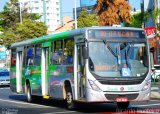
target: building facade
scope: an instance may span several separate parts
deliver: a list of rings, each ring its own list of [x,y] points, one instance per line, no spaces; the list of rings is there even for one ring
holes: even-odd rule
[[[59,26],[54,32],[55,33],[62,32],[66,31],[71,30],[74,28],[75,21],[73,20],[71,20],[70,16],[64,16],[63,19],[63,25]]]
[[[41,17],[39,21],[44,22],[45,22],[45,23],[48,27],[48,31],[53,31],[60,25],[61,21],[60,20],[61,18],[60,3],[61,5],[60,1],[62,0],[22,0],[18,1],[21,3],[22,10],[23,8],[28,9],[26,10],[30,13],[39,13],[37,14],[41,15]]]
[[[82,7],[78,7],[76,8],[77,18],[79,17],[81,12],[83,8],[85,8],[89,14],[93,14],[93,7],[95,6],[86,6]],[[73,16],[75,19],[74,7],[73,9]]]
[[[80,0],[80,7],[77,7],[76,10],[77,14],[77,18],[78,18],[83,8],[85,8],[89,14],[92,14],[93,12],[93,8],[94,6],[97,2],[97,0]],[[73,16],[75,19],[74,9],[73,7]]]
[[[97,0],[80,0],[80,7],[90,6],[95,5]]]

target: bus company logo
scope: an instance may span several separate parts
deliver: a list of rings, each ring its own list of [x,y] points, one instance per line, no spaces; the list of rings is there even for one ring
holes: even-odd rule
[[[123,91],[124,91],[124,87],[120,87],[120,90]]]

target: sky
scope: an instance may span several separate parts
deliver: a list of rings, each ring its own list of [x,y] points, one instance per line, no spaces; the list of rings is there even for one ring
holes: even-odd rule
[[[8,0],[0,0],[0,11],[2,11],[3,7],[6,3]]]
[[[136,8],[136,10],[140,10],[140,6],[141,0],[129,0],[130,4],[132,8]]]
[[[61,0],[62,2],[62,15],[64,16],[68,15],[72,17],[73,17],[73,13],[72,15],[74,6],[74,1],[76,1],[76,6],[79,7],[80,5],[80,1],[78,0]],[[131,4],[132,8],[140,9],[140,1],[142,0],[129,0],[130,4]],[[2,11],[3,7],[7,1],[10,1],[8,0],[0,0],[0,11]]]

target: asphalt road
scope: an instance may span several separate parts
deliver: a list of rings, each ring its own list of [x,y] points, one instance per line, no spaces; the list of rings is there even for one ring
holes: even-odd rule
[[[47,100],[43,100],[39,102],[31,103],[27,103],[26,98],[24,95],[19,95],[11,92],[9,88],[10,87],[0,87],[0,114],[81,114],[85,113],[98,114],[126,114],[141,113],[146,114],[146,113],[150,114],[151,113],[155,113],[160,114],[160,100],[152,100],[149,102],[132,102],[130,106],[127,110],[121,110],[116,108],[116,104],[112,103],[91,104],[79,104],[79,108],[75,110],[72,111],[67,109],[64,101]]]

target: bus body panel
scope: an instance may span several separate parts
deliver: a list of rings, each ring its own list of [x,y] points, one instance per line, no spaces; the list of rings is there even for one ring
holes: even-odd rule
[[[11,92],[16,92],[16,67],[12,67],[10,70],[10,89],[13,91]]]
[[[73,70],[73,66],[71,65],[52,65],[50,68],[50,93],[51,97],[61,99],[65,98],[64,97],[64,92],[63,94],[64,85],[65,81],[69,81],[72,87],[73,83],[74,85],[73,78],[74,80]]]
[[[52,98],[59,99],[66,99],[66,92],[68,88],[72,88],[71,89],[73,96],[73,100],[77,101],[90,102],[117,102],[117,98],[121,98],[125,97],[129,101],[148,101],[150,98],[150,88],[151,84],[150,73],[150,61],[148,64],[148,70],[143,81],[138,84],[127,84],[129,85],[121,84],[103,84],[97,79],[95,77],[89,68],[89,57],[85,58],[84,56],[87,51],[85,48],[87,49],[90,41],[89,42],[88,33],[90,29],[99,30],[125,30],[126,28],[108,27],[91,27],[87,28],[64,32],[37,38],[12,44],[11,49],[15,49],[20,46],[25,46],[25,47],[34,45],[34,46],[38,44],[42,46],[41,57],[41,64],[38,66],[23,66],[22,71],[22,83],[21,81],[22,88],[20,88],[24,94],[25,93],[24,88],[27,79],[29,81],[31,89],[31,93],[34,95],[43,96],[48,96]],[[56,64],[52,63],[51,59],[54,52],[52,48],[56,47],[54,43],[59,40],[63,41],[70,38],[74,38],[74,53],[73,64],[66,64],[64,61],[60,64]],[[10,87],[12,91],[17,92],[17,76],[18,71],[15,66],[11,66],[11,71],[10,75],[11,77],[10,81],[11,85]],[[127,28],[130,31],[134,30],[143,31],[142,29],[131,28]],[[108,42],[99,38],[94,42],[99,42],[98,40],[102,40],[102,44]],[[70,87],[66,88],[66,84],[68,84],[68,82]],[[144,43],[148,46],[147,39]],[[122,40],[127,42],[127,38]],[[63,44],[63,46],[63,52],[65,49]],[[99,46],[96,48],[100,50]],[[63,55],[63,59],[66,57]],[[80,63],[81,60],[84,63]],[[150,59],[150,57],[147,58]],[[115,42],[118,43],[120,42]]]
[[[26,81],[28,78],[30,86],[31,87],[31,91],[33,95],[41,95],[42,94],[41,89],[41,67],[39,66],[27,66],[29,67],[25,67],[24,73],[25,79]]]

